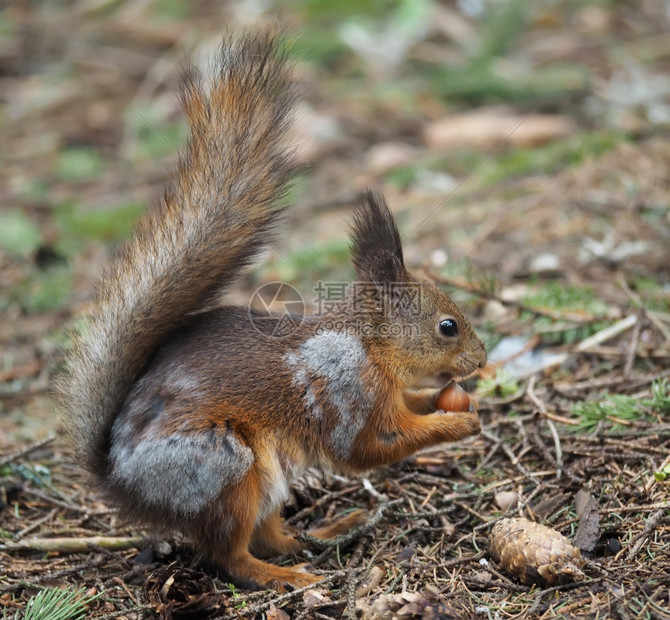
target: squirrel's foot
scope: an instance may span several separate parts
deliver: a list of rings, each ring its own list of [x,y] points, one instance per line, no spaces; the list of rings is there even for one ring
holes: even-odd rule
[[[321,581],[324,577],[313,574],[309,572],[310,565],[306,564],[300,564],[293,567],[279,567],[281,572],[265,584],[266,587],[275,589],[281,592],[286,590],[286,587],[295,588],[305,587]]]
[[[294,588],[306,587],[319,581],[323,578],[307,571],[308,565],[304,564],[293,567],[281,567],[261,561],[248,554],[246,554],[224,568],[232,581],[241,587],[246,587],[252,589],[274,589],[278,591],[285,591],[287,587]]]

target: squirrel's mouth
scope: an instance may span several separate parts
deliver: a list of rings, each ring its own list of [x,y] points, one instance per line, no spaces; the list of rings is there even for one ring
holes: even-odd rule
[[[443,371],[445,372],[434,373],[423,377],[412,384],[412,387],[416,389],[427,388],[431,388],[438,389],[444,387],[448,384],[457,379],[457,376],[450,372]]]

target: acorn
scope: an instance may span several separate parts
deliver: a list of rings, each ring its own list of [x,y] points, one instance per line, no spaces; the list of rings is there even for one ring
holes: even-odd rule
[[[506,518],[497,522],[491,530],[488,543],[491,555],[503,571],[529,585],[552,586],[585,577],[581,570],[585,563],[580,550],[571,544],[568,539],[552,528],[521,518]]]
[[[474,408],[467,393],[457,384],[452,382],[438,392],[434,398],[434,406],[439,410],[454,412],[464,412],[473,411]]]

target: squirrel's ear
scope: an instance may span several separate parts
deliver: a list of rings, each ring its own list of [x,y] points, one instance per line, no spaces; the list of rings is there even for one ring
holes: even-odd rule
[[[357,276],[362,280],[367,280],[377,283],[399,282],[404,280],[406,276],[400,236],[393,216],[388,207],[382,194],[378,192],[368,191],[362,203],[355,211],[351,231],[351,238],[352,260]]]

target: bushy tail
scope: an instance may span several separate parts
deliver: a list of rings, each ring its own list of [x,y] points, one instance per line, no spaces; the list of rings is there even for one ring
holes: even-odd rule
[[[163,199],[139,221],[131,238],[104,273],[85,326],[77,335],[54,387],[68,433],[85,466],[101,476],[106,470],[107,441],[114,417],[137,376],[159,344],[179,325],[186,315],[198,310],[225,288],[267,243],[281,210],[276,203],[292,170],[292,158],[282,139],[291,121],[294,99],[291,70],[271,34],[250,35],[223,46],[212,78],[207,80],[191,68],[183,78],[182,97],[192,136]]]

